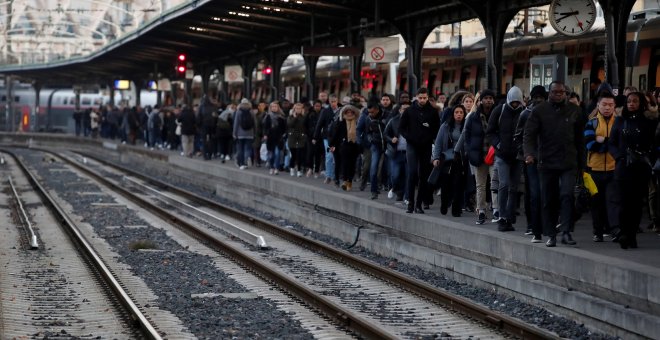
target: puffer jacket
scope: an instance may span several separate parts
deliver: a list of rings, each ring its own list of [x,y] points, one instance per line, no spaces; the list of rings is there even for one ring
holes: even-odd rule
[[[593,171],[613,171],[615,167],[615,162],[614,155],[618,153],[618,146],[611,143],[611,131],[618,118],[613,115],[607,120],[602,114],[598,113],[595,117],[589,120],[584,129],[585,146],[588,151],[587,158],[587,166]],[[597,135],[605,138],[602,144],[596,141]]]
[[[287,122],[287,133],[288,137],[287,142],[289,149],[297,149],[302,148],[306,146],[307,138],[305,123],[307,118],[303,115],[295,117],[293,115],[289,115]]]
[[[484,162],[484,158],[490,145],[485,137],[488,118],[490,114],[485,114],[481,105],[476,112],[470,113],[467,117],[462,135],[463,143],[463,147],[468,156],[468,160],[471,165],[477,167],[481,166]]]

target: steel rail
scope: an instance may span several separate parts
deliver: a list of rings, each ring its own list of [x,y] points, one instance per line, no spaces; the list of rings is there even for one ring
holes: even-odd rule
[[[208,231],[184,220],[155,204],[138,196],[129,189],[125,188],[93,170],[67,157],[58,155],[62,159],[68,164],[79,170],[143,208],[181,228],[181,229],[216,249],[224,253],[235,261],[243,265],[246,269],[255,273],[267,280],[273,282],[300,299],[340,325],[353,332],[367,339],[398,339],[398,336],[383,329],[377,324],[370,322],[348,309],[319,294],[305,285],[300,283],[295,279],[275,268],[270,264],[252,256],[234,245],[219,239]]]
[[[268,220],[253,216],[225,205],[169,184],[158,179],[138,172],[127,167],[100,159],[92,155],[81,153],[87,157],[105,165],[115,168],[175,193],[186,197],[199,204],[208,206],[234,218],[249,222],[256,226],[290,241],[301,244],[336,260],[353,266],[383,280],[390,282],[429,300],[489,324],[509,334],[527,339],[561,339],[557,334],[526,323],[518,319],[490,309],[458,295],[439,289],[424,282],[400,273],[344,251],[333,247],[277,225]]]
[[[11,176],[8,176],[8,182],[18,206],[19,211],[23,221],[29,232],[29,242],[32,249],[38,249],[39,247],[36,234],[35,233],[31,222],[23,205],[19,195],[12,180]]]
[[[68,215],[55,201],[45,188],[41,185],[36,177],[28,168],[23,161],[12,152],[8,150],[0,150],[12,156],[20,168],[26,176],[31,185],[35,188],[45,204],[55,216],[81,252],[87,257],[89,261],[97,272],[112,291],[114,295],[129,314],[138,327],[145,338],[155,340],[162,340],[161,336],[125,291],[109,269]]]

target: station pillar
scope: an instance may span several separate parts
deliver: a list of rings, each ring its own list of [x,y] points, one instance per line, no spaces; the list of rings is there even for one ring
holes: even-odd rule
[[[275,53],[273,50],[270,54],[269,60],[272,71],[270,75],[270,79],[271,94],[272,100],[279,100],[281,91],[281,68],[288,55],[280,54]]]
[[[486,2],[484,6],[483,1],[477,0],[464,0],[463,2],[476,13],[479,20],[484,28],[486,37],[486,55],[484,69],[487,82],[486,87],[493,90],[498,94],[502,94],[507,90],[503,87],[502,80],[503,71],[502,66],[502,56],[504,39],[504,35],[509,24],[518,12],[517,10],[498,10],[498,3],[491,1]]]
[[[422,63],[422,54],[424,42],[432,30],[428,28],[425,29],[413,28],[414,22],[407,20],[405,29],[404,29],[402,34],[406,47],[405,53],[407,62],[407,75],[408,93],[413,97],[422,83],[423,78]]]
[[[306,84],[307,96],[309,101],[313,101],[316,96],[316,74],[317,64],[319,57],[317,56],[305,56],[304,58],[306,69],[305,75],[306,79]]]
[[[633,7],[635,0],[599,0],[604,15],[606,31],[606,58],[607,62],[606,67],[606,77],[607,81],[612,87],[616,94],[621,94],[620,89],[624,87],[625,71],[627,47],[626,35],[627,29],[628,19]]]
[[[361,76],[362,60],[362,55],[358,56],[350,56],[350,63],[349,67],[351,84],[351,93],[356,92],[361,92],[362,82]]]
[[[243,93],[242,97],[251,100],[252,84],[252,73],[258,63],[258,60],[245,58],[240,62],[243,72],[243,76],[244,80],[243,87]]]

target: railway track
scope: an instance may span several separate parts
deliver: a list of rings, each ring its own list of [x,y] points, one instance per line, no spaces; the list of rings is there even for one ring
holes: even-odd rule
[[[313,240],[264,220],[221,205],[215,202],[122,167],[107,163],[86,155],[79,155],[75,159],[67,158],[68,162],[112,187],[142,206],[186,228],[197,237],[238,259],[253,270],[284,287],[340,324],[363,337],[372,338],[426,337],[431,336],[492,337],[511,336],[533,339],[556,338],[556,335],[471,302],[363,259]],[[209,214],[220,213],[254,234],[262,234],[266,241],[275,251],[267,264],[258,264],[254,256],[240,254],[242,250],[231,246],[212,236],[205,227],[199,227],[199,213],[183,207],[193,205],[201,208]],[[83,157],[114,168],[114,175],[109,175],[80,164]],[[278,271],[287,272],[290,277],[278,278]],[[180,213],[169,213],[174,205]],[[141,192],[142,198],[135,197],[134,192]],[[153,205],[154,198],[161,203]],[[204,219],[206,225],[214,224]],[[128,184],[133,189],[125,189]]]
[[[64,339],[75,338],[125,338],[162,339],[159,334],[129,297],[110,271],[64,211],[20,160],[9,152],[1,151],[0,173],[2,177],[2,206],[13,209],[3,209],[6,221],[12,221],[4,233],[0,248],[4,250],[0,255],[4,266],[0,281],[0,339],[35,338]]]

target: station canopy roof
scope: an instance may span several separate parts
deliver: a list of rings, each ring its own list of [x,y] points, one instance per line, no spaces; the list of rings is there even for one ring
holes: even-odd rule
[[[90,81],[123,77],[127,78],[146,77],[156,71],[166,77],[173,72],[176,56],[184,52],[197,69],[203,64],[210,65],[237,64],[243,59],[260,55],[266,60],[272,51],[299,53],[301,46],[337,47],[357,44],[362,37],[377,34],[382,36],[398,34],[405,30],[432,29],[439,25],[470,19],[476,16],[474,9],[488,3],[494,11],[512,10],[547,4],[550,0],[410,0],[406,1],[362,0],[14,0],[0,1],[0,73],[45,81],[52,79],[68,79],[73,82]]]

